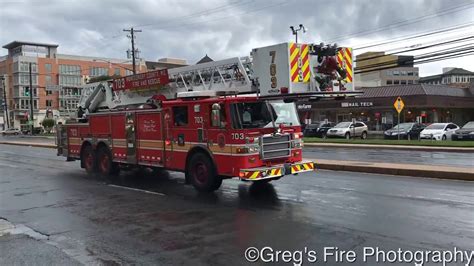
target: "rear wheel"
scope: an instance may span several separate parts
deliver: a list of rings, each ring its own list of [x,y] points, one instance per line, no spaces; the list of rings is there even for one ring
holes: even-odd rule
[[[345,139],[350,139],[350,134],[348,131],[345,135]]]
[[[95,173],[97,168],[96,165],[96,157],[93,150],[92,146],[88,145],[89,146],[84,147],[81,156],[81,163],[87,173]]]
[[[102,147],[98,149],[97,155],[98,169],[101,175],[105,177],[115,175],[119,173],[119,169],[118,164],[113,162],[111,154],[108,148],[106,147]]]
[[[202,153],[197,153],[192,156],[190,160],[189,165],[187,168],[187,176],[189,177],[190,181],[197,190],[201,192],[211,192],[218,189],[222,183],[222,177],[217,176],[214,165],[208,156]]]
[[[363,131],[365,132],[362,132],[361,139],[366,139],[367,137],[367,132]]]

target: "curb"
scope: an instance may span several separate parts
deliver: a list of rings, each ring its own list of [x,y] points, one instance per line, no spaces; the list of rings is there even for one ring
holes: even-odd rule
[[[49,148],[53,149],[57,147],[56,146],[55,144],[51,144],[43,143],[45,144],[40,143],[22,142],[1,141],[0,141],[0,144],[10,145],[23,146],[37,147],[44,148]]]
[[[444,179],[474,181],[474,166],[472,169],[468,168],[450,167],[442,167],[430,165],[426,165],[394,164],[392,166],[382,165],[384,163],[376,163],[356,161],[335,161],[315,159],[310,159],[315,161],[317,169],[341,171],[358,172],[369,173],[384,174],[406,176],[422,177]]]
[[[425,151],[440,152],[474,152],[474,148],[466,147],[444,147],[422,146],[417,146],[395,145],[390,145],[368,144],[350,144],[328,143],[312,143],[304,142],[304,147],[317,147],[338,148],[342,148],[365,149],[378,149],[401,150]]]

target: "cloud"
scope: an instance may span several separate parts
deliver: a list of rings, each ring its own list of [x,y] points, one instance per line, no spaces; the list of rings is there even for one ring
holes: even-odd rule
[[[137,46],[141,51],[141,55],[148,60],[155,60],[162,57],[185,58],[192,64],[206,54],[215,59],[248,55],[252,48],[281,42],[292,41],[294,37],[288,27],[302,23],[309,29],[307,33],[299,36],[303,42],[333,41],[343,45],[357,45],[377,40],[385,40],[408,34],[414,34],[471,21],[473,12],[472,0],[396,0],[382,1],[360,0],[328,0],[324,1],[300,0],[273,1],[253,0],[188,0],[145,0],[141,1],[111,0],[98,1],[90,0],[52,0],[48,1],[32,0],[16,1],[0,0],[0,43],[4,44],[18,40],[59,43],[59,53],[126,58],[125,52],[129,47],[129,41],[122,29],[136,26],[144,31],[137,34]],[[439,72],[443,62],[420,66],[430,72]],[[450,63],[460,62],[460,66],[469,67],[465,58]],[[458,10],[448,11],[458,6],[465,6]]]

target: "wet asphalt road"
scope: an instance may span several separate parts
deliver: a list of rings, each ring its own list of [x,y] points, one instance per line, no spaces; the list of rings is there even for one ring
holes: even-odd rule
[[[135,264],[240,265],[246,263],[242,252],[250,246],[260,247],[269,246],[276,250],[302,250],[306,247],[320,255],[324,247],[332,246],[344,250],[354,250],[360,255],[364,246],[380,248],[386,250],[449,250],[455,247],[466,250],[474,250],[474,182],[328,171],[289,176],[268,185],[252,185],[234,180],[225,180],[220,190],[210,195],[200,195],[190,186],[184,185],[184,176],[179,173],[156,173],[124,172],[117,180],[110,182],[89,176],[80,168],[78,162],[66,162],[50,149],[0,145],[0,218],[18,226],[29,228],[40,241],[23,234],[0,236],[0,266],[22,261],[26,264],[62,265],[75,263],[112,265],[117,264]],[[374,265],[373,259],[366,264],[360,258],[353,265]],[[330,258],[328,265],[340,265]]]

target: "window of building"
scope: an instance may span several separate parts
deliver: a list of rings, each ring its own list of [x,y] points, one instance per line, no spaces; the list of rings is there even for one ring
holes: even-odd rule
[[[54,101],[50,100],[46,100],[46,107],[52,107],[52,102]]]
[[[74,75],[80,75],[81,73],[81,67],[78,65],[59,65],[59,74]]]
[[[48,85],[52,84],[52,80],[51,76],[47,75],[46,77],[45,75],[45,81],[46,85]]]
[[[402,85],[406,85],[407,83],[407,81],[405,80],[401,80],[400,84]]]
[[[119,68],[115,68],[114,71],[114,75],[120,75],[120,69]]]
[[[395,76],[399,76],[400,75],[400,71],[393,71],[393,75]]]
[[[108,70],[107,68],[99,67],[91,67],[90,70],[90,74],[89,72],[90,76],[96,77],[94,76],[103,76],[108,75]]]
[[[393,81],[391,80],[387,80],[386,83],[388,85],[392,85],[393,83]]]
[[[407,84],[413,84],[413,80],[409,80],[408,79]]]
[[[415,74],[411,71],[408,71],[407,74],[408,76],[412,76]]]
[[[174,122],[175,126],[186,126],[188,123],[188,107],[186,106],[176,106],[178,107],[173,107],[173,114]]]
[[[54,94],[53,93],[51,90],[47,90],[45,91],[47,96],[50,95]]]
[[[20,62],[19,65],[19,71],[22,72],[29,72],[29,66],[30,62]],[[31,63],[32,69],[32,73],[37,73],[37,64],[33,62]]]
[[[407,76],[407,71],[402,71],[400,72],[401,76]]]
[[[397,85],[401,84],[400,83],[400,81],[398,80],[394,80],[394,84]]]
[[[68,86],[78,86],[82,84],[82,80],[81,76],[59,75],[59,85]]]
[[[48,63],[46,63],[45,66],[46,73],[51,73],[52,71],[52,65]]]
[[[391,70],[387,70],[386,73],[387,76],[391,76],[392,75],[392,71]]]
[[[126,69],[126,76],[131,75],[133,75],[133,71]]]

